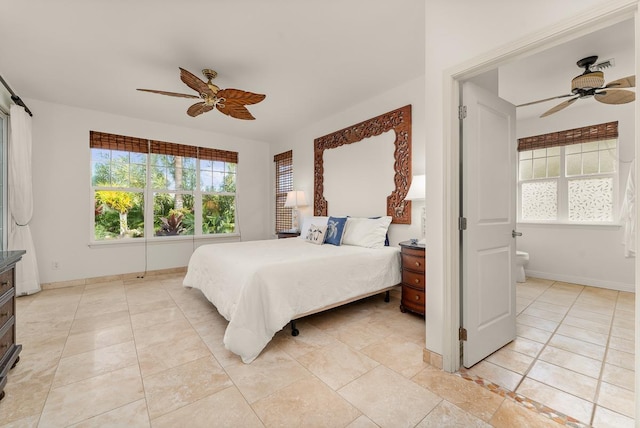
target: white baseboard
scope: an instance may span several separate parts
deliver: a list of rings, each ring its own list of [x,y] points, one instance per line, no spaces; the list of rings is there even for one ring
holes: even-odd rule
[[[538,271],[529,270],[525,269],[525,273],[527,277],[531,277],[566,282],[576,284],[591,286],[608,289],[619,291],[631,292],[635,292],[635,284],[632,284],[601,280],[597,279],[558,274]]]

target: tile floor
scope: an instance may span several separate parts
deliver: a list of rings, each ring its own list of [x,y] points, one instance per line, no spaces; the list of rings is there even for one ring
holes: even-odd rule
[[[546,280],[528,278],[526,283],[517,285],[517,339],[467,371],[472,374],[539,402],[591,426],[634,427],[634,330],[635,294]]]
[[[422,362],[424,343],[424,319],[399,312],[399,293],[394,291],[388,305],[378,296],[299,321],[300,336],[293,338],[285,328],[252,364],[246,365],[221,345],[226,322],[199,292],[181,287],[182,275],[167,276],[54,289],[17,299],[17,335],[24,348],[18,365],[10,372],[5,398],[0,403],[0,426],[23,427],[170,427],[185,426],[274,427],[439,427],[448,426],[471,427],[557,426],[554,421],[459,376],[442,372]],[[621,376],[623,358],[618,354],[615,367],[605,372],[608,380]],[[514,352],[544,346],[519,340]],[[548,366],[540,366],[538,379],[548,374]],[[615,324],[617,328],[629,328],[627,324]],[[615,381],[607,387],[617,388]]]

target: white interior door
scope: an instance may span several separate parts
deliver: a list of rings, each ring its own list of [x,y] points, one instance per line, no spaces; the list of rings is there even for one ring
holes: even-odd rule
[[[462,233],[462,315],[461,326],[466,329],[467,340],[463,342],[463,366],[470,367],[514,339],[516,334],[515,311],[515,240],[512,236],[516,221],[516,169],[515,106],[499,98],[495,95],[471,83],[463,83],[463,103],[466,107],[466,117],[462,121],[462,215],[466,220],[466,229]]]

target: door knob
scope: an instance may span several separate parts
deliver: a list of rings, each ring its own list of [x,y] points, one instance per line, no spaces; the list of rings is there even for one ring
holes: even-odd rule
[[[512,230],[512,237],[514,238],[518,236],[522,236],[522,233],[520,232],[518,232],[514,230]]]

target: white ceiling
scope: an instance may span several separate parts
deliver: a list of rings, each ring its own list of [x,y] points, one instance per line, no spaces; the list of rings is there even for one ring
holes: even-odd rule
[[[190,0],[172,1],[34,0],[28,1],[0,0],[0,74],[20,97],[45,101],[265,141],[275,141],[292,131],[359,103],[372,96],[424,75],[425,59],[425,0],[332,0],[312,1],[290,0]],[[214,110],[192,119],[185,112],[194,100],[140,92],[135,88],[146,88],[185,93],[193,92],[180,81],[178,67],[183,67],[200,77],[202,68],[212,68],[219,73],[214,82],[222,88],[236,88],[268,95],[263,102],[248,107],[255,117],[255,122],[233,119]]]

